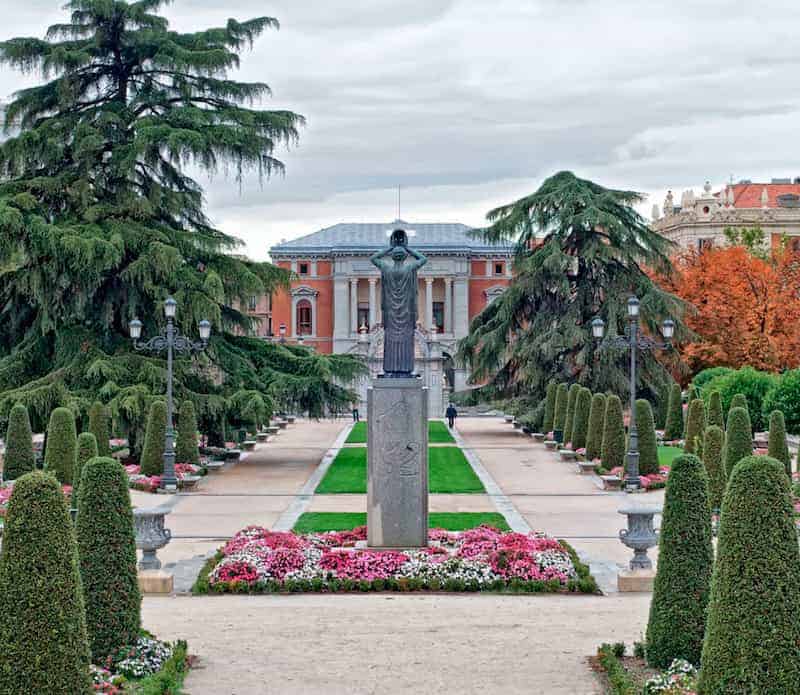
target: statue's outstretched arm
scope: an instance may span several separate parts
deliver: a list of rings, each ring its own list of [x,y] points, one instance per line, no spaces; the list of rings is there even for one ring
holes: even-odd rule
[[[370,260],[372,264],[379,268],[383,267],[381,266],[380,260],[391,252],[392,248],[387,248],[371,256]]]
[[[425,265],[428,259],[422,254],[408,247],[405,248],[411,256],[415,259],[414,267],[419,268]]]

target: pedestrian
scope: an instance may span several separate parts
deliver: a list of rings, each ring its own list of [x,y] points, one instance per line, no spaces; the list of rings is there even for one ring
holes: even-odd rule
[[[352,415],[354,423],[355,422],[359,422],[360,418],[359,409],[358,411],[358,406],[354,404],[352,411]]]
[[[446,410],[446,415],[448,422],[449,428],[453,429],[455,420],[458,414],[456,409],[451,402],[448,406]]]

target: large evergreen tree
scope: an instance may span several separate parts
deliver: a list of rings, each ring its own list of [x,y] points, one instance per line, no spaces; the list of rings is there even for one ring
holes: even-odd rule
[[[149,403],[163,392],[166,373],[162,359],[132,352],[127,334],[129,321],[139,316],[150,336],[162,327],[162,302],[169,293],[179,302],[178,327],[193,336],[202,317],[211,320],[215,332],[206,355],[176,361],[176,397],[194,400],[204,429],[220,430],[237,403],[245,403],[262,418],[277,407],[317,414],[352,401],[352,393],[336,384],[347,383],[362,367],[355,357],[316,355],[310,349],[233,336],[249,329],[251,321],[240,309],[249,299],[287,283],[288,275],[269,264],[253,262],[235,253],[239,241],[214,228],[204,212],[202,187],[185,172],[188,165],[206,172],[230,171],[238,181],[251,171],[263,178],[284,168],[274,154],[277,147],[295,141],[303,118],[294,112],[255,109],[270,94],[267,84],[235,81],[227,74],[239,65],[240,53],[277,22],[267,16],[191,33],[175,32],[158,12],[166,0],[70,0],[68,22],[50,27],[44,38],[16,38],[0,43],[0,64],[42,75],[43,83],[17,92],[5,111],[5,128],[12,136],[0,145],[0,393],[0,416],[18,401],[28,406],[35,429],[42,429],[51,408],[66,404],[82,416],[97,397],[108,404],[114,418],[135,439],[141,432]]]
[[[671,243],[651,230],[633,207],[642,197],[636,192],[609,189],[565,171],[548,178],[535,193],[488,212],[489,226],[478,232],[486,241],[515,243],[514,279],[510,287],[471,321],[470,334],[459,343],[459,356],[469,366],[473,382],[488,381],[488,390],[512,393],[523,392],[543,394],[548,379],[576,381],[596,391],[610,391],[624,397],[628,391],[627,351],[599,349],[592,337],[590,323],[598,314],[607,322],[606,340],[618,335],[627,327],[626,302],[632,292],[640,297],[645,330],[655,334],[661,321],[671,316],[677,323],[676,336],[684,335],[682,302],[653,283],[644,267],[668,274]],[[637,394],[655,400],[669,375],[650,353],[642,353]]]

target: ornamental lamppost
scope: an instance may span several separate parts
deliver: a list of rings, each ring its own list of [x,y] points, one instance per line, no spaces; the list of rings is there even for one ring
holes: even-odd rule
[[[173,493],[177,488],[177,480],[175,472],[175,433],[173,419],[173,352],[184,353],[197,353],[203,351],[207,346],[211,331],[211,324],[206,319],[197,323],[201,341],[196,342],[178,333],[174,324],[177,302],[170,296],[164,303],[164,313],[167,320],[167,327],[164,335],[158,335],[143,343],[138,342],[142,332],[142,322],[135,318],[129,324],[129,331],[136,351],[167,352],[167,416],[163,467],[160,488]]]
[[[661,343],[639,333],[639,317],[640,301],[634,295],[628,299],[627,308],[629,329],[627,336],[617,336],[603,344],[600,348],[628,348],[630,352],[630,405],[629,448],[626,459],[624,487],[627,492],[637,491],[641,486],[639,469],[638,433],[635,412],[636,390],[636,363],[638,350],[666,350],[671,348],[670,340],[673,336],[675,324],[670,318],[662,323],[662,332],[665,342]],[[593,337],[597,340],[604,338],[605,322],[597,316],[591,323]]]

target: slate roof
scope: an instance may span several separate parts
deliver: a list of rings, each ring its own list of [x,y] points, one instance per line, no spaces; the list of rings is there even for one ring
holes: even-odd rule
[[[779,204],[778,197],[785,195],[800,195],[800,184],[751,183],[747,184],[734,184],[732,187],[734,191],[734,208],[762,208],[761,198],[763,189],[767,190],[768,198],[767,207],[772,208],[783,207]]]
[[[388,243],[388,231],[397,228],[412,230],[415,234],[409,238],[409,245],[422,251],[493,253],[508,254],[513,248],[509,245],[489,245],[482,240],[469,235],[470,227],[457,223],[414,223],[401,220],[395,220],[391,222],[375,223],[340,223],[305,236],[293,240],[282,242],[272,247],[270,251],[272,255],[296,254],[305,252],[322,253],[373,252],[386,247]]]

